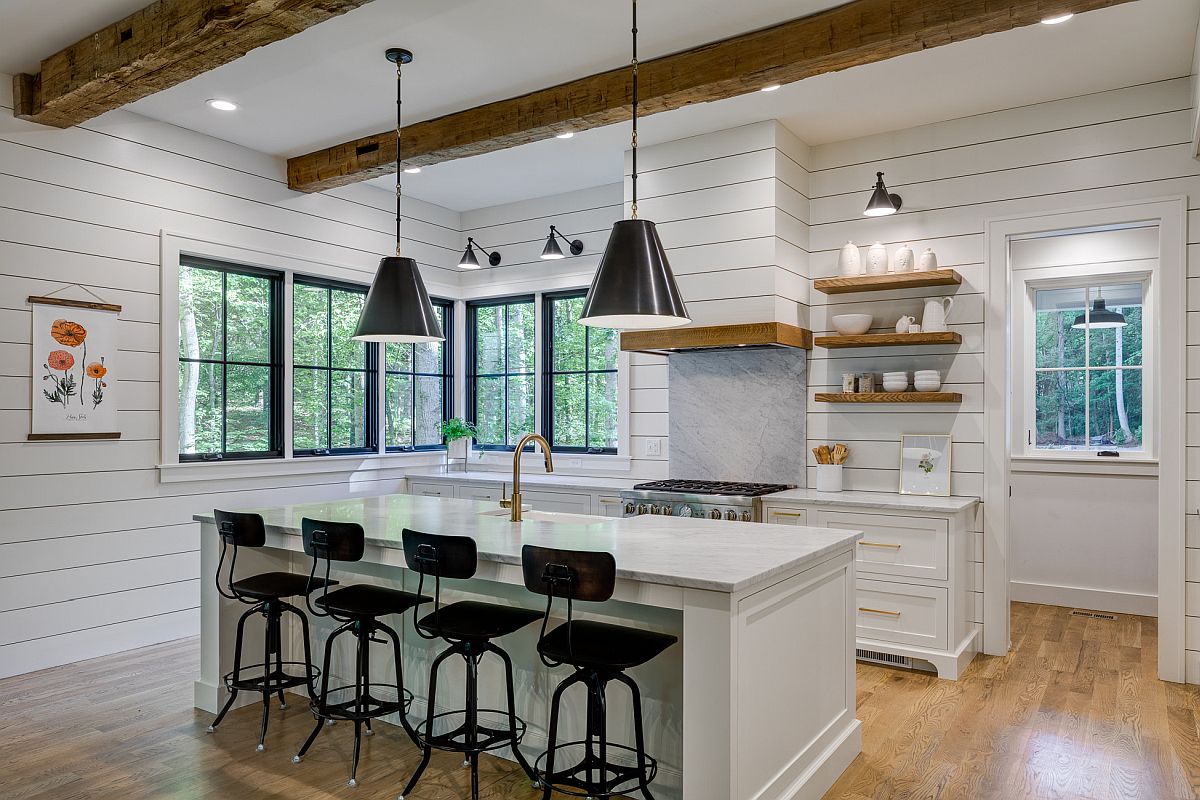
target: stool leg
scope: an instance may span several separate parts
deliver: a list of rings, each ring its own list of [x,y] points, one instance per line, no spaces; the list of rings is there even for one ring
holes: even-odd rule
[[[465,699],[466,745],[470,749],[474,749],[477,743],[478,727],[478,656],[472,651],[465,654],[466,668],[466,695]],[[467,760],[471,771],[471,800],[478,800],[478,753],[470,753]]]
[[[454,653],[454,649],[448,649],[435,658],[430,669],[429,689],[427,701],[426,728],[427,736],[433,736],[433,719],[435,714],[437,675],[440,667],[444,660]],[[426,742],[422,747],[423,751],[422,759],[398,799],[402,800],[410,794],[417,784],[421,776],[427,767],[432,755],[432,747]],[[419,743],[419,737],[413,739]]]
[[[283,681],[284,672],[282,650],[282,619],[283,609],[280,603],[275,603],[273,615],[274,623],[274,632],[273,645],[275,653],[275,667],[279,682]],[[280,688],[277,693],[281,709],[287,709],[288,705],[285,698],[284,689]]]
[[[307,680],[306,684],[310,700],[315,699],[316,690],[311,677],[312,673],[312,661],[310,641],[310,634],[308,622],[306,614],[302,611],[294,606],[289,605],[285,607],[298,616],[301,623],[305,664]]]
[[[609,787],[607,764],[607,724],[606,693],[606,681],[602,678],[597,677],[595,691],[594,700],[596,707],[596,730],[599,746],[599,776],[602,793],[607,794]]]
[[[545,775],[542,785],[543,789],[543,800],[550,800],[551,796],[554,771],[554,761],[557,742],[558,719],[562,695],[567,688],[583,679],[578,671],[571,676],[561,682],[553,694],[551,702],[551,712],[548,733],[548,746]]]
[[[400,642],[398,635],[390,626],[380,625],[380,629],[384,631],[391,639],[393,644],[396,674],[396,686],[397,696],[400,707],[398,714],[402,727],[413,743],[419,745],[415,731],[407,717],[407,708],[404,701],[404,690],[402,666],[402,654]]]
[[[369,711],[373,700],[371,693],[370,668],[370,642],[375,630],[375,625],[373,621],[368,626],[363,640],[362,669],[362,709]],[[370,717],[364,720],[366,737],[372,736],[373,732]]]
[[[369,639],[370,633],[369,624],[365,621],[360,621],[357,625],[356,635],[355,680],[355,714],[361,714],[364,706],[364,695],[367,672],[367,662],[369,658]],[[347,786],[352,787],[357,786],[356,774],[360,756],[362,732],[362,721],[357,718],[354,722],[354,739],[352,757],[351,773]]]
[[[242,645],[245,622],[252,614],[257,613],[258,605],[244,612],[237,623],[234,653],[233,682],[236,683],[240,678]],[[238,694],[238,688],[231,688],[229,697],[217,716],[207,729],[210,734],[214,732],[232,706]]]
[[[272,605],[269,601],[266,605],[267,628],[264,638],[262,710],[260,726],[260,735],[256,750],[261,753],[265,748],[265,740],[269,719],[271,690],[270,692],[271,659],[273,646],[272,611]]]
[[[634,720],[635,743],[638,766],[641,776],[640,780],[644,780],[647,773],[646,756],[643,728],[643,723],[640,690],[637,684],[634,680],[623,673],[618,673],[615,677],[631,690]],[[645,800],[655,800],[650,792],[648,786],[642,785],[641,792]]]
[[[517,735],[514,683],[512,661],[504,649],[491,645],[490,649],[498,655],[504,663],[506,683],[507,701],[507,707],[510,731],[513,737],[512,750],[517,761],[536,786],[538,782],[537,775],[520,750]]]
[[[326,642],[321,680],[321,688],[317,697],[318,711],[322,708],[327,699],[330,666],[333,647],[336,638],[348,628],[343,626],[330,635]],[[314,728],[296,755],[292,759],[293,763],[300,763],[320,732],[325,723],[325,719],[318,713]]]

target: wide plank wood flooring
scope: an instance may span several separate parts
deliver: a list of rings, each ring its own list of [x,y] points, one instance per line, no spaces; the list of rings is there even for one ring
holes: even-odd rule
[[[927,674],[859,664],[857,713],[864,726],[864,751],[828,793],[825,800],[1183,800],[1196,797],[1200,783],[1200,688],[1160,682],[1155,676],[1157,630],[1154,618],[1119,615],[1112,621],[1070,616],[1070,609],[1014,603],[1013,651],[1004,658],[978,657],[960,682],[941,681]],[[299,697],[287,712],[274,711],[265,753],[255,753],[259,707],[253,705],[231,713],[215,737],[204,732],[211,716],[191,709],[198,650],[197,640],[185,640],[0,681],[0,799],[23,800],[236,798],[243,800],[394,799],[417,760],[415,749],[389,725],[365,742],[357,789],[345,787],[350,753],[349,725],[327,729],[301,765],[290,764],[290,754],[310,729],[311,718]],[[417,800],[446,800],[467,797],[467,772],[452,754],[436,756],[414,796]],[[491,800],[533,800],[539,796],[511,762],[487,757],[481,760],[482,796]]]

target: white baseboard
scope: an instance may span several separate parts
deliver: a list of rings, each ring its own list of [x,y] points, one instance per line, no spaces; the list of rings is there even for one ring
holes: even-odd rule
[[[1016,601],[1157,617],[1158,600],[1157,595],[1123,592],[1110,590],[1016,581],[1010,581],[1010,599]]]

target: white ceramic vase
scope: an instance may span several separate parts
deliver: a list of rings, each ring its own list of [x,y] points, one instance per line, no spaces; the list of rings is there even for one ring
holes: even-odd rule
[[[843,488],[843,465],[837,464],[817,464],[816,469],[816,491],[821,492],[841,492]]]
[[[840,276],[857,276],[862,274],[862,265],[859,247],[852,242],[848,241],[841,249],[838,261],[838,271]]]
[[[886,247],[879,242],[877,242],[868,249],[866,268],[867,274],[876,275],[886,274],[888,271],[888,253]]]
[[[937,256],[931,248],[927,248],[920,256],[915,269],[920,272],[933,271],[938,270],[938,265]]]
[[[893,262],[893,271],[897,273],[905,273],[913,271],[915,264],[914,254],[911,248],[907,244],[903,245],[895,252]]]

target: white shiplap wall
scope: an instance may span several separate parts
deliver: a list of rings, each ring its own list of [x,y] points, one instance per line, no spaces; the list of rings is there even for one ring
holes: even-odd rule
[[[984,220],[1011,215],[1028,215],[1113,202],[1129,202],[1174,195],[1189,195],[1189,208],[1200,208],[1200,164],[1189,156],[1191,96],[1187,77],[985,114],[812,148],[812,276],[834,276],[838,250],[848,239],[866,246],[879,239],[892,251],[907,242],[918,253],[932,246],[942,266],[956,267],[965,277],[962,286],[951,292],[916,290],[825,298],[814,293],[812,315],[814,332],[830,332],[830,315],[848,311],[872,313],[880,330],[890,327],[901,313],[919,316],[924,295],[951,293],[957,300],[949,322],[965,339],[960,347],[813,352],[811,391],[823,391],[840,384],[841,373],[934,367],[943,371],[946,388],[964,393],[962,406],[880,410],[809,404],[809,431],[813,440],[848,441],[854,452],[845,477],[849,488],[896,491],[900,433],[950,433],[954,437],[953,492],[983,496],[983,351],[986,292]],[[876,170],[885,171],[889,188],[903,196],[904,207],[898,215],[871,219],[860,216]],[[1200,496],[1200,455],[1193,454],[1188,508],[1195,514]],[[982,590],[982,536],[975,536],[976,590]],[[1189,680],[1200,680],[1200,652],[1189,653]],[[1200,248],[1190,247],[1191,274],[1200,277]],[[1200,583],[1196,583],[1195,599],[1188,604],[1188,614],[1200,615]],[[982,591],[976,597],[974,620],[982,622]],[[1193,392],[1189,411],[1200,412],[1200,390]],[[1188,308],[1200,312],[1200,280],[1196,292]],[[1188,377],[1200,379],[1200,357],[1196,357]],[[1200,432],[1200,414],[1195,412],[1192,430]],[[1200,433],[1193,433],[1187,443],[1200,446]],[[1187,646],[1200,649],[1200,637],[1191,638]],[[1190,570],[1189,578],[1200,581],[1200,570]],[[1200,243],[1193,224],[1189,241]]]
[[[370,281],[378,257],[393,250],[393,195],[362,185],[315,196],[289,192],[280,160],[125,112],[115,112],[66,131],[42,127],[12,118],[9,76],[0,75],[0,677],[198,632],[198,619],[199,575],[197,511],[222,506],[253,506],[393,491],[402,487],[401,469],[368,472],[353,478],[350,472],[254,479],[160,484],[156,467],[159,460],[159,241],[161,229],[250,249],[300,256],[350,268],[364,284]],[[29,426],[31,357],[28,295],[49,293],[74,282],[121,306],[120,441],[26,443]],[[404,231],[406,253],[421,261],[431,284],[457,285],[456,257],[461,248],[458,213],[409,200]],[[62,296],[88,299],[78,287]]]

